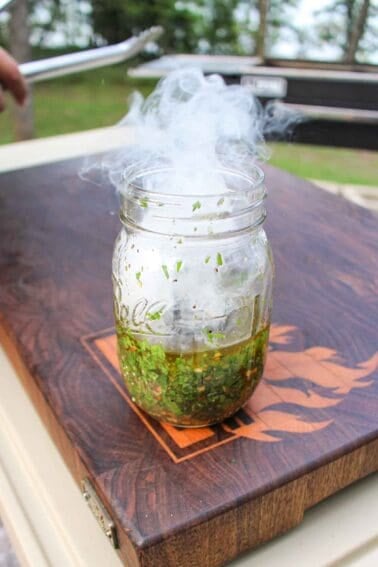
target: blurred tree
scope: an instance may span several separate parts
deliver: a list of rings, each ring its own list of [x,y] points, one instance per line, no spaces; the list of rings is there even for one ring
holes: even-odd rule
[[[288,31],[296,35],[296,31],[292,21],[292,10],[299,4],[300,0],[239,0],[239,5],[245,8],[243,35],[248,28],[251,39],[249,53],[254,53],[264,59],[266,55],[270,52],[272,47],[283,35],[287,35]]]
[[[92,34],[90,26],[90,19],[91,5],[90,0],[28,0],[30,25],[32,30],[32,45],[47,46],[57,42],[62,46],[76,46],[86,47],[90,41]]]
[[[144,29],[154,25],[163,25],[165,32],[158,44],[167,52],[188,52],[196,51],[202,32],[202,26],[201,9],[203,5],[203,0],[194,0],[187,2],[172,0],[149,0],[149,2],[140,2],[140,0],[105,0],[92,0],[92,13],[91,17],[93,28],[98,40],[113,43],[121,41],[133,34],[137,34]]]
[[[269,5],[269,0],[258,0],[259,24],[256,36],[256,55],[264,59],[265,55],[267,30],[267,21]]]
[[[91,0],[92,6],[92,20],[94,31],[99,41],[104,40],[109,43],[120,41],[130,34],[135,34],[149,26],[159,24],[164,27],[165,33],[159,40],[159,44],[164,52],[189,53],[238,54],[247,53],[240,38],[245,22],[241,22],[237,12],[244,0],[151,0],[147,3],[142,3],[137,0],[129,0],[125,2],[121,0]]]
[[[71,46],[86,47],[90,41],[92,34],[89,17],[91,10],[90,0],[25,0],[24,5],[28,8],[26,12],[30,43],[33,46],[60,47]],[[0,44],[8,48],[10,43],[9,32],[9,28],[10,16],[14,8],[14,2],[5,11],[0,14]]]
[[[151,0],[147,3],[136,0],[26,0],[29,8],[29,20],[32,32],[31,36],[33,45],[44,45],[48,46],[60,44],[84,46],[91,44],[115,43],[150,26],[160,24],[166,29],[158,44],[164,52],[181,52],[225,54],[248,54],[257,53],[263,57],[266,49],[276,42],[283,30],[291,27],[291,19],[289,9],[298,4],[299,0],[208,0]]]
[[[369,9],[371,4],[370,0],[363,0],[360,2],[348,0],[347,5],[347,39],[345,47],[345,61],[352,64],[355,60],[358,47],[366,28],[369,13]]]
[[[240,28],[236,16],[236,12],[241,0],[204,0],[204,7],[202,35],[203,49],[214,54],[242,54],[242,49],[240,42]]]
[[[31,59],[30,36],[28,13],[28,0],[15,0],[10,7],[9,34],[9,48],[14,58],[20,63],[25,62]],[[34,135],[34,128],[33,105],[31,92],[29,88],[29,96],[24,104],[21,108],[13,102],[12,107],[14,117],[15,133],[16,140],[31,139]]]
[[[364,59],[367,53],[375,51],[378,47],[377,31],[378,5],[377,1],[371,0],[335,0],[323,9],[317,12],[318,22],[317,27],[319,42],[322,44],[335,45],[339,47],[341,51],[343,60],[348,63],[353,63],[358,59]]]
[[[291,32],[296,32],[295,26],[293,23],[293,15],[295,10],[302,0],[270,0],[269,5],[267,19],[267,41],[269,46],[273,45],[278,40],[280,36],[288,31]]]

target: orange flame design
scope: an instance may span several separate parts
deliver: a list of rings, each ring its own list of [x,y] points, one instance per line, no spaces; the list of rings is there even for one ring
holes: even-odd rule
[[[261,441],[276,442],[280,441],[280,438],[269,435],[266,431],[282,431],[294,433],[310,433],[327,427],[333,420],[330,420],[314,423],[304,421],[296,415],[284,412],[271,410],[262,412],[258,415],[252,415],[256,421],[249,425],[241,425],[237,430],[232,430],[225,424],[223,424],[224,429],[233,433],[239,436]]]
[[[247,426],[238,414],[233,417],[239,426],[233,429],[223,422],[220,427],[232,434],[233,439],[240,437],[266,442],[276,442],[282,440],[278,432],[295,433],[310,433],[323,429],[331,424],[333,420],[324,418],[324,411],[341,403],[345,397],[353,389],[371,386],[373,380],[366,380],[378,367],[378,352],[366,361],[357,364],[355,368],[346,367],[338,362],[336,351],[326,347],[316,346],[303,351],[269,350],[263,379],[251,399],[243,409],[253,421]],[[168,424],[161,425],[181,450],[213,437],[215,432],[210,428],[180,430]],[[296,327],[287,325],[272,325],[270,335],[270,345],[289,345],[292,341]],[[119,373],[115,334],[96,340],[97,347]],[[307,409],[321,410],[324,419],[312,422],[305,419],[305,414]],[[299,379],[305,387],[305,391],[292,385],[288,380]],[[288,410],[282,410],[282,404],[290,404],[296,407],[296,413],[292,413]],[[210,448],[219,445],[216,441]],[[298,416],[298,407],[302,413]]]
[[[226,424],[222,424],[224,429],[239,436],[261,441],[276,442],[280,440],[279,436],[271,436],[268,432],[308,433],[327,427],[333,420],[310,422],[289,411],[274,410],[274,406],[285,403],[293,404],[300,407],[313,409],[328,408],[339,404],[352,389],[369,387],[373,381],[361,380],[367,377],[378,368],[378,352],[367,361],[359,363],[356,368],[349,368],[336,362],[336,351],[323,347],[314,347],[298,352],[278,350],[270,350],[267,361],[263,380],[252,398],[243,409],[254,421],[248,425],[241,423],[239,428],[231,430]],[[284,345],[289,344],[292,338],[291,333],[297,329],[292,326],[280,326],[272,325],[270,337],[270,343]],[[299,378],[306,384],[307,392],[288,386],[286,381],[291,378]],[[323,395],[313,390],[317,387],[321,387]],[[268,383],[273,380],[274,384]]]

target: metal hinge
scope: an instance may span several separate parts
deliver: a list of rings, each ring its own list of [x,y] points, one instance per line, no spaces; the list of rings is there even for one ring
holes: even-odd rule
[[[119,547],[116,527],[112,519],[105,508],[88,478],[84,478],[81,483],[81,488],[84,498],[88,505],[108,539],[110,540],[114,548],[118,548]]]

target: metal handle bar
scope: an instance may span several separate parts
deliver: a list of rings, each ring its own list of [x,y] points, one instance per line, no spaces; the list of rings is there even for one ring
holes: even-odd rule
[[[82,51],[75,53],[29,62],[20,65],[20,70],[27,81],[31,83],[53,78],[73,73],[96,68],[124,61],[132,57],[140,52],[148,42],[158,39],[163,32],[163,28],[156,26],[144,31],[135,37],[132,37],[118,44]]]

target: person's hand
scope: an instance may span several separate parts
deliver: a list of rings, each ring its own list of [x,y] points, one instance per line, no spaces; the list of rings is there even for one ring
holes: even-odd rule
[[[4,110],[5,104],[2,89],[9,90],[18,104],[22,105],[27,97],[27,90],[25,81],[19,70],[17,62],[4,50],[0,48],[0,111]]]

